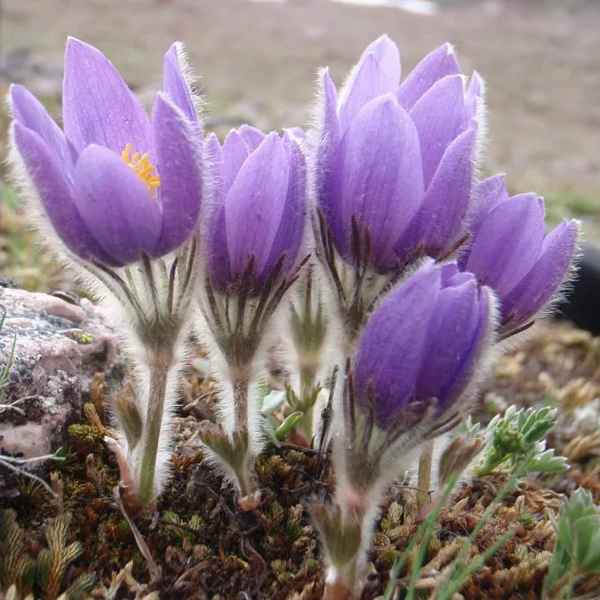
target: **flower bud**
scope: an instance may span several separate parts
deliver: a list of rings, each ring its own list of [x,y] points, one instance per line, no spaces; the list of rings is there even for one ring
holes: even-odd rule
[[[527,324],[554,295],[567,275],[576,250],[579,231],[578,221],[564,221],[544,237],[544,203],[542,198],[532,193],[520,194],[509,198],[502,175],[484,180],[477,186],[476,193],[478,207],[472,227],[472,243],[460,262],[464,269],[475,274],[480,282],[493,288],[500,300],[502,329],[504,333],[509,333]]]

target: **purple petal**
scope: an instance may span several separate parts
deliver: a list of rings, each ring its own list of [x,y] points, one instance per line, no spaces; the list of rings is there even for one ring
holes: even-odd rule
[[[305,158],[297,142],[290,140],[286,132],[283,139],[288,154],[289,166],[289,178],[288,191],[279,229],[275,238],[269,258],[264,269],[266,274],[285,251],[286,257],[284,267],[286,271],[292,268],[298,258],[298,252],[301,246],[306,219],[306,169]]]
[[[459,239],[466,229],[464,225],[470,202],[473,176],[476,131],[472,129],[462,134],[452,142],[444,154],[437,170],[425,195],[421,210],[424,222],[424,238],[428,254],[432,256],[437,256]]]
[[[342,140],[336,174],[336,182],[341,198],[338,208],[345,227],[345,234],[349,239],[353,215],[361,227],[370,229],[372,244],[372,259],[374,267],[383,272],[395,266],[393,247],[419,206],[423,193],[423,182],[421,166],[421,157],[417,131],[410,117],[397,103],[391,94],[371,101],[361,111]],[[345,244],[339,251],[348,255],[350,246],[348,238]]]
[[[109,148],[118,153],[122,152],[130,142],[134,152],[151,153],[150,125],[146,112],[115,69],[99,50],[73,38],[69,38],[66,51],[63,90],[63,109],[64,129],[66,136],[73,144],[78,153],[91,144],[97,144]]]
[[[48,147],[43,139],[35,132],[16,122],[14,126],[14,142],[19,153],[22,158],[28,174],[36,188],[45,211],[56,233],[68,248],[76,255],[84,259],[91,259],[95,258],[114,266],[121,265],[102,249],[89,232],[74,203],[70,184],[65,177],[63,166],[58,164],[56,154]]]
[[[539,257],[544,235],[544,214],[543,201],[534,194],[521,194],[501,203],[485,217],[471,247],[465,269],[475,274],[480,282],[493,288],[502,300],[533,266]]]
[[[579,236],[579,227],[577,222],[572,220],[563,222],[550,232],[544,240],[541,253],[537,262],[510,293],[505,298],[502,306],[505,317],[514,317],[514,327],[530,320],[552,297],[556,293],[565,277],[572,262]]]
[[[322,74],[322,101],[323,113],[319,120],[320,128],[316,149],[312,149],[316,157],[313,167],[316,184],[316,190],[319,207],[323,212],[333,236],[342,245],[344,238],[344,231],[337,204],[340,195],[336,193],[334,180],[335,176],[334,168],[340,139],[339,132],[339,125],[337,113],[337,91],[329,75],[329,71],[325,69]]]
[[[301,127],[295,126],[289,128],[285,128],[284,131],[290,138],[298,142],[302,142],[306,140],[306,133]]]
[[[142,252],[153,253],[161,230],[161,213],[147,186],[121,158],[109,149],[96,145],[90,145],[81,153],[75,169],[74,198],[75,204],[86,226],[95,239],[114,260],[124,265],[134,262],[139,259]]]
[[[387,35],[384,35],[367,47],[361,58],[349,76],[340,93],[341,108],[340,113],[340,132],[344,132],[353,118],[366,103],[379,96],[395,92],[399,85],[401,71],[400,56],[397,46]]]
[[[163,63],[163,91],[167,93],[173,102],[191,123],[198,123],[198,118],[191,93],[190,86],[185,74],[187,67],[183,45],[177,41],[169,49],[165,55]]]
[[[192,124],[186,117],[166,96],[158,93],[153,112],[153,124],[154,144],[158,170],[160,175],[159,202],[162,212],[162,230],[153,254],[157,256],[164,255],[182,244],[194,228],[198,220],[202,194],[202,183],[200,147],[197,143]]]
[[[244,272],[250,255],[254,255],[257,277],[261,276],[270,255],[281,221],[288,191],[289,167],[285,149],[277,135],[273,133],[266,137],[258,149],[249,156],[242,166],[226,197],[225,204],[225,215],[228,247],[232,276],[237,277]]]
[[[440,408],[444,408],[457,399],[467,386],[475,371],[489,330],[490,308],[486,293],[481,294],[476,280],[472,277],[458,286],[447,287],[439,293],[428,331],[428,337],[424,353],[427,358],[417,383],[417,392],[420,399],[425,400],[436,397],[441,404]]]
[[[208,173],[210,188],[212,195],[213,202],[217,204],[222,204],[224,195],[223,188],[223,176],[224,164],[223,153],[221,145],[216,134],[211,132],[204,142],[204,160],[206,164],[206,172]]]
[[[231,187],[239,171],[249,155],[249,150],[243,139],[237,131],[233,130],[228,134],[222,149],[223,157],[223,193],[226,195]]]
[[[65,174],[69,181],[71,181],[74,167],[71,154],[67,145],[67,141],[62,131],[49,115],[42,105],[26,88],[20,85],[13,84],[10,88],[10,98],[12,111],[14,119],[22,125],[38,134],[43,140]]]
[[[505,180],[505,174],[498,174],[482,181],[475,187],[472,214],[470,220],[470,229],[474,234],[478,231],[485,216],[499,204],[509,199],[508,193]]]
[[[460,69],[452,45],[446,43],[426,56],[419,63],[402,84],[398,92],[398,100],[403,107],[408,111],[413,107],[418,100],[437,81],[448,75],[459,75]]]
[[[478,108],[483,105],[485,90],[485,84],[479,73],[474,72],[471,77],[465,100],[465,116],[463,124],[465,128],[469,126],[471,122],[477,115]]]
[[[223,169],[224,169],[222,148],[216,135],[212,132],[207,138],[204,144],[204,159],[208,164],[208,171],[210,179],[210,188],[212,196],[212,203],[205,212],[211,211],[204,221],[208,224],[207,237],[209,242],[208,248],[209,271],[212,284],[218,291],[224,292],[230,280],[229,257],[225,224],[225,216],[223,182]]]
[[[423,160],[423,173],[426,190],[434,175],[441,159],[448,146],[458,136],[464,115],[464,100],[463,81],[460,75],[445,77],[434,84],[415,104],[409,113],[418,130]]]
[[[212,212],[210,220],[210,227],[208,231],[209,240],[208,249],[209,271],[211,283],[217,291],[224,293],[231,282],[231,275],[228,244],[227,245],[226,214],[224,205],[222,202],[212,207]]]
[[[369,386],[373,384],[375,393],[375,421],[382,429],[393,423],[394,419],[415,397],[417,379],[427,357],[423,352],[431,319],[434,314],[440,283],[440,269],[427,267],[391,292],[371,316],[362,334],[354,364],[354,371],[359,401],[363,403]]]
[[[254,151],[264,140],[266,136],[263,132],[256,128],[248,125],[242,125],[237,131],[240,136],[246,144],[248,148],[249,152]]]

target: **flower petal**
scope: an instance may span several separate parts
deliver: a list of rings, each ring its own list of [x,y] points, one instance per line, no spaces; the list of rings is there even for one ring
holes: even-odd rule
[[[415,397],[417,379],[427,358],[423,352],[440,287],[440,268],[426,267],[390,293],[372,314],[363,331],[354,363],[354,373],[359,402],[364,404],[369,386],[373,384],[375,395],[374,411],[376,423],[383,429],[392,424],[397,416]]]
[[[262,142],[266,137],[264,133],[258,129],[254,127],[247,125],[242,125],[237,131],[240,136],[248,147],[249,152],[254,151]]]
[[[50,116],[43,106],[26,88],[20,85],[14,84],[10,86],[10,102],[14,119],[22,125],[38,134],[43,140],[59,164],[66,177],[71,181],[74,166],[72,155],[63,132]]]
[[[511,324],[515,327],[528,321],[547,303],[558,290],[567,273],[572,262],[579,236],[579,225],[577,221],[572,220],[563,222],[550,232],[544,240],[540,257],[532,268],[506,297],[503,302],[503,315],[512,320]]]
[[[213,198],[213,203],[222,204],[223,196],[223,175],[224,163],[222,147],[215,133],[211,132],[204,141],[204,158],[207,167],[206,171],[209,175],[209,181]]]
[[[324,69],[321,75],[322,79],[322,88],[320,105],[323,113],[318,117],[319,130],[316,142],[316,148],[312,147],[311,152],[315,157],[311,166],[314,174],[316,191],[319,207],[322,211],[333,236],[339,245],[344,243],[344,232],[337,204],[339,197],[334,186],[336,155],[339,144],[339,125],[337,113],[337,91],[329,75],[328,69]]]
[[[25,127],[19,122],[15,122],[13,130],[13,140],[28,174],[36,188],[45,212],[58,236],[73,253],[83,259],[98,259],[114,266],[118,264],[102,249],[89,232],[74,203],[70,184],[65,176],[63,165],[58,163],[57,156],[38,133]]]
[[[447,250],[466,230],[465,219],[469,209],[473,176],[476,133],[475,129],[470,129],[456,138],[447,149],[425,194],[420,212],[424,223],[424,230],[423,237],[428,255],[436,257]]]
[[[225,204],[225,213],[227,240],[232,277],[237,277],[244,273],[250,255],[255,256],[255,271],[259,279],[270,255],[281,221],[288,191],[289,173],[289,165],[285,149],[277,134],[273,133],[268,135],[258,149],[251,154],[242,166],[226,197]]]
[[[459,133],[464,117],[464,93],[462,76],[454,75],[445,77],[434,84],[415,104],[409,113],[418,131],[423,161],[423,173],[426,190],[429,185],[446,150]]]
[[[168,94],[172,101],[191,123],[198,123],[198,117],[191,93],[191,82],[187,79],[188,67],[184,50],[183,44],[179,42],[174,42],[165,55],[163,63],[163,91]]]
[[[399,85],[401,71],[399,50],[396,45],[387,35],[383,35],[367,47],[345,84],[340,92],[340,107],[339,116],[342,135],[349,123],[365,104],[376,97],[396,91]]]
[[[222,148],[223,158],[223,193],[226,195],[231,187],[240,169],[250,154],[248,147],[241,136],[237,131],[233,130],[228,135]]]
[[[283,138],[283,142],[288,154],[289,168],[289,180],[287,196],[279,228],[273,244],[269,258],[264,268],[266,274],[285,251],[286,257],[284,267],[286,271],[292,268],[296,262],[298,254],[302,241],[306,219],[306,169],[305,158],[297,142],[289,137],[286,131]]]
[[[472,75],[470,80],[465,99],[465,120],[463,126],[468,127],[470,123],[477,115],[478,111],[483,110],[484,97],[485,93],[485,82],[476,70]]]
[[[470,276],[470,280],[456,286],[447,287],[441,290],[429,326],[427,342],[423,355],[427,357],[417,383],[417,395],[422,399],[437,398],[440,403],[439,410],[446,408],[456,400],[466,388],[478,366],[479,359],[486,344],[492,324],[489,288],[480,289],[474,277]]]
[[[123,265],[129,264],[139,259],[142,252],[152,254],[161,231],[161,214],[146,185],[121,158],[109,149],[96,145],[90,145],[81,154],[75,168],[74,197],[75,204],[86,226],[98,243],[115,261]]]
[[[475,274],[480,282],[493,288],[502,301],[537,261],[542,247],[544,232],[544,214],[543,201],[533,193],[515,196],[497,206],[484,219],[471,247],[465,269]]]
[[[220,142],[215,134],[211,133],[206,139],[204,145],[204,159],[207,163],[207,172],[209,172],[212,201],[205,211],[209,215],[202,220],[207,224],[206,237],[208,241],[208,267],[212,285],[220,292],[224,292],[230,280],[229,257],[226,232],[223,181],[223,154]]]
[[[121,77],[105,56],[97,49],[73,38],[69,38],[66,51],[63,90],[63,114],[65,134],[79,153],[89,144],[96,144],[109,148],[118,153],[124,150],[127,144],[131,143],[134,152],[151,153],[151,145],[149,120],[141,104],[129,89]]]
[[[164,255],[182,244],[196,226],[200,211],[202,192],[202,183],[200,147],[193,129],[193,125],[179,109],[164,94],[158,94],[153,111],[153,123],[154,145],[158,169],[160,176],[159,201],[162,212],[162,230],[153,254],[157,256]]]
[[[408,111],[413,107],[421,96],[437,81],[448,75],[457,75],[461,72],[452,44],[446,43],[429,54],[419,62],[400,87],[397,94],[399,103]]]
[[[475,188],[473,205],[470,220],[470,229],[475,234],[477,233],[485,216],[499,204],[509,199],[508,191],[506,187],[505,174],[498,174],[481,181]]]
[[[337,249],[347,256],[350,251],[351,220],[354,216],[362,228],[369,228],[371,236],[371,251],[373,266],[383,272],[395,266],[394,245],[414,215],[422,199],[423,185],[420,148],[416,128],[408,115],[398,104],[392,95],[377,98],[366,105],[355,119],[342,141],[336,171],[336,186],[341,197],[338,207],[344,225],[346,240],[344,246]]]

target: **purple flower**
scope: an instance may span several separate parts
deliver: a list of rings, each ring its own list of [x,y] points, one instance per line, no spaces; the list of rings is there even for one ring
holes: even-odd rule
[[[382,429],[408,428],[411,417],[422,416],[427,409],[435,420],[458,412],[455,403],[467,389],[492,339],[495,319],[495,300],[490,288],[480,286],[473,275],[459,272],[454,262],[441,266],[427,265],[392,292],[372,314],[361,337],[354,363],[354,374],[358,404],[363,410],[370,407],[373,411],[375,422]]]
[[[45,213],[58,235],[71,252],[85,260],[97,260],[116,267],[134,263],[144,253],[151,257],[160,257],[179,247],[195,227],[200,210],[201,182],[199,147],[200,128],[188,86],[182,71],[180,48],[175,43],[165,55],[163,91],[157,95],[151,119],[110,62],[95,48],[70,37],[66,47],[63,99],[64,133],[54,122],[43,107],[25,87],[12,85],[10,95],[14,122],[12,137],[27,179],[33,184]]]
[[[229,134],[222,147],[214,134],[206,140],[206,153],[213,169],[215,202],[208,227],[209,274],[212,285],[217,291],[224,292],[232,286],[239,285],[248,268],[252,268],[252,295],[258,295],[274,266],[284,257],[282,273],[290,272],[296,264],[302,243],[306,214],[306,182],[304,157],[297,143],[286,133],[280,138],[275,132],[266,135],[247,125]]]
[[[528,323],[557,291],[569,270],[577,245],[579,230],[577,221],[564,221],[544,237],[544,200],[532,193],[520,194],[509,198],[503,176],[499,175],[482,181],[475,190],[476,210],[472,226],[472,242],[466,254],[461,257],[460,264],[467,271],[474,273],[480,282],[493,288],[501,301],[501,318],[504,331],[508,332]]]
[[[370,261],[375,270],[384,273],[403,265],[418,251],[436,257],[448,251],[465,234],[464,219],[469,208],[478,129],[477,114],[482,101],[483,82],[475,73],[467,90],[451,45],[445,44],[425,57],[400,85],[400,52],[388,36],[382,36],[368,47],[352,72],[339,97],[327,71],[323,73],[322,111],[314,160],[318,205],[323,212],[337,250],[348,262],[353,262],[352,225],[354,219],[363,236],[368,229],[370,236]]]

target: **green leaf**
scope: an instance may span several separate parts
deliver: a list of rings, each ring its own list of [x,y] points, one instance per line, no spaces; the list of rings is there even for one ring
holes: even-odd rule
[[[274,390],[263,396],[261,408],[261,412],[265,417],[269,415],[274,413],[277,409],[281,407],[285,401],[286,397],[286,392],[282,390]]]
[[[279,426],[275,431],[275,435],[278,441],[282,441],[293,429],[296,425],[302,418],[304,416],[304,412],[298,411],[289,415]]]

